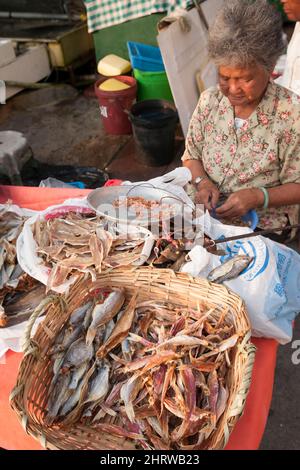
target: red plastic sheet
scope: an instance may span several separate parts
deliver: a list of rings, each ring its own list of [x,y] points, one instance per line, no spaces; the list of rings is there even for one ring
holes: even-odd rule
[[[247,398],[243,416],[239,420],[234,429],[227,444],[226,449],[231,450],[253,450],[258,449],[263,435],[271,402],[276,362],[277,342],[273,340],[253,338],[253,342],[257,348],[250,390]],[[9,407],[9,395],[15,383],[22,354],[9,351],[6,355],[5,360],[0,363],[0,419],[2,424],[0,428],[0,447],[11,450],[41,449],[42,447],[37,441],[25,433],[14,412]],[[4,186],[0,186],[0,204],[10,199],[19,206],[38,210],[44,209],[49,206],[63,202],[66,198],[85,196],[90,190],[50,188],[39,188]]]

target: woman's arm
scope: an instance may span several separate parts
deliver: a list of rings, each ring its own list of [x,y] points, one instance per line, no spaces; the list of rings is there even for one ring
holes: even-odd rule
[[[219,193],[218,189],[214,183],[208,177],[200,160],[191,159],[183,161],[183,166],[189,168],[192,174],[192,182],[199,176],[204,178],[201,182],[196,185],[195,184],[197,192],[194,202],[203,204],[207,210],[212,210],[216,205],[218,201],[219,197]]]
[[[203,167],[201,160],[191,159],[189,160],[185,160],[182,162],[183,166],[187,167],[191,172],[192,174],[192,180],[194,181],[196,177],[201,176],[199,177],[204,177],[208,178],[208,177]]]
[[[223,205],[216,209],[216,212],[220,217],[229,218],[243,215],[251,209],[261,208],[264,203],[264,193],[258,188],[251,188],[249,189],[245,189],[239,190],[231,194]],[[269,196],[269,202],[268,207],[279,207],[285,205],[289,205],[300,204],[300,183],[287,183],[285,184],[271,188],[267,188]]]
[[[267,189],[269,194],[269,207],[279,207],[283,205],[289,205],[300,204],[300,183],[287,183],[276,187]]]

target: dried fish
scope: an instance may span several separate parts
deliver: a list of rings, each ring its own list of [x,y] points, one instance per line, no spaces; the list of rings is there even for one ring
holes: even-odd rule
[[[70,345],[67,351],[52,355],[54,376],[49,391],[47,423],[65,425],[78,421],[111,432],[111,436],[121,436],[137,440],[136,445],[140,448],[195,450],[207,447],[207,439],[216,427],[228,404],[230,374],[226,374],[233,354],[232,350],[238,344],[239,336],[227,315],[214,308],[206,309],[202,306],[195,310],[175,305],[171,302],[139,301],[138,290],[125,305],[125,293],[123,289],[102,293],[98,296],[107,296],[102,303],[86,302],[75,310],[55,341],[54,346],[62,345],[70,333],[68,327],[73,332],[85,323],[89,325],[86,335],[80,337]]]
[[[74,390],[78,388],[77,387],[80,381],[87,371],[89,366],[88,360],[87,362],[85,362],[78,368],[73,371],[71,377],[70,382],[68,387],[70,390]]]
[[[80,367],[83,363],[91,360],[93,356],[94,352],[92,344],[86,344],[85,339],[81,337],[71,344],[66,354],[63,362],[62,367],[64,373],[72,367]]]
[[[109,382],[110,366],[108,362],[104,363],[100,362],[95,375],[92,379],[90,384],[87,398],[84,401],[82,405],[90,404],[89,405],[84,412],[83,416],[90,416],[92,409],[102,401],[104,400],[109,390]]]
[[[35,309],[45,297],[45,286],[39,284],[34,288],[26,292],[17,292],[19,291],[9,292],[5,297],[3,303],[3,312],[6,317],[6,323],[1,326],[9,327],[15,325],[28,320],[31,315]]]
[[[134,241],[111,233],[103,228],[103,220],[90,211],[77,212],[74,207],[66,207],[58,211],[54,216],[47,214],[44,220],[37,219],[31,227],[34,239],[36,243],[38,256],[50,272],[48,280],[48,289],[56,288],[78,272],[89,272],[94,281],[97,273],[101,273],[103,269],[119,266],[130,265],[140,258],[146,240],[144,236]],[[121,247],[125,251],[119,251]]]
[[[72,314],[70,318],[69,323],[73,326],[77,324],[82,324],[83,321],[87,313],[92,306],[93,305],[93,301],[89,301],[83,305],[75,310]]]
[[[136,299],[136,295],[135,293],[120,319],[116,323],[115,327],[110,336],[107,340],[100,348],[97,353],[97,357],[102,357],[119,344],[126,338],[131,327],[134,317],[135,313]]]
[[[54,389],[51,393],[48,402],[48,406],[47,423],[50,425],[56,417],[61,406],[65,403],[68,398],[70,394],[68,387],[70,376],[69,374],[60,374],[55,385]]]
[[[207,279],[212,282],[221,283],[227,280],[233,279],[239,276],[240,273],[246,269],[253,260],[253,257],[245,255],[237,255],[226,262],[220,266],[214,269],[208,274]]]
[[[83,388],[85,384],[85,380],[83,378],[77,385],[76,389],[71,388],[73,389],[71,390],[76,390],[72,394],[67,400],[60,408],[59,415],[62,417],[66,415],[75,408],[75,406],[79,403],[81,395],[83,391]],[[69,386],[69,390],[71,389],[70,384]]]
[[[127,415],[128,419],[132,422],[134,421],[135,414],[134,413],[133,402],[137,395],[140,390],[142,383],[141,379],[137,376],[133,376],[123,385],[120,391],[120,397],[123,402],[124,402],[126,415]]]
[[[52,346],[49,350],[48,354],[55,354],[64,351],[70,347],[81,335],[83,330],[82,325],[78,325],[74,327],[70,324],[64,331],[64,335],[61,343],[58,343]]]
[[[105,324],[113,318],[119,311],[123,304],[125,300],[124,289],[117,289],[110,293],[105,301],[101,304],[97,304],[94,308],[92,315],[92,320],[87,332],[86,336],[86,340],[87,344],[91,344],[95,336],[97,328]]]

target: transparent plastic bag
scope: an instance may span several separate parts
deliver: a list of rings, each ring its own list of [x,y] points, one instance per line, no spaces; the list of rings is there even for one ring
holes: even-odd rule
[[[40,181],[39,187],[56,188],[72,188],[76,187],[82,189],[86,188],[85,187],[84,183],[80,182],[78,182],[66,183],[62,181],[52,177],[48,177],[48,178]]]

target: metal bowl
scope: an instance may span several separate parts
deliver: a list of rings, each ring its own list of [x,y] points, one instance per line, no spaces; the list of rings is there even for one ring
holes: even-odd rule
[[[101,187],[93,191],[88,195],[87,200],[90,207],[100,215],[111,221],[147,226],[154,222],[158,222],[162,220],[169,220],[174,217],[183,214],[185,203],[180,197],[169,192],[152,186],[147,184],[139,185],[128,185]],[[126,198],[131,197],[141,197],[148,201],[155,201],[160,204],[151,209],[144,209],[138,212],[130,206],[126,207]],[[121,202],[119,208],[114,205],[117,200]]]

